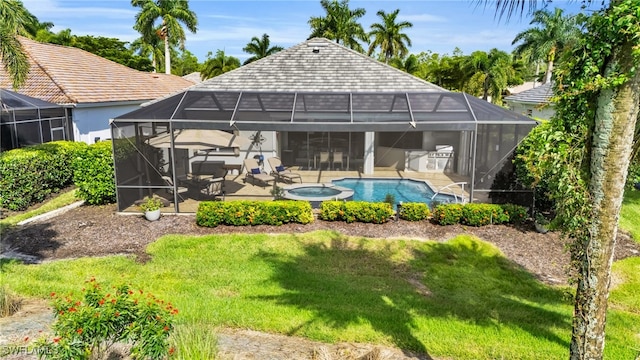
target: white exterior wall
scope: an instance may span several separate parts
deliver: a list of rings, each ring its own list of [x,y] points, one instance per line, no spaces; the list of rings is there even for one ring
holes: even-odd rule
[[[78,104],[71,110],[73,123],[73,133],[75,141],[81,141],[92,145],[98,137],[102,140],[111,139],[111,130],[109,124],[109,120],[126,113],[136,110],[143,101],[138,102],[116,103],[98,103]]]
[[[549,120],[555,113],[554,107],[552,105],[548,105],[543,107],[537,104],[511,102],[507,101],[510,110],[523,115],[531,117],[535,119],[542,119]]]

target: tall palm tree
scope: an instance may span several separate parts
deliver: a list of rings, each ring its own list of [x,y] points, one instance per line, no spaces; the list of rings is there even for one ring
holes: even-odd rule
[[[574,54],[584,57],[591,55],[591,64],[571,68],[592,78],[606,78],[614,74],[619,74],[611,85],[602,87],[595,86],[591,101],[586,101],[585,97],[575,93],[574,101],[568,97],[566,107],[573,105],[577,108],[587,103],[594,107],[586,126],[584,140],[583,162],[578,169],[573,170],[581,175],[571,183],[560,185],[568,191],[558,195],[557,201],[573,210],[583,210],[573,206],[580,201],[575,194],[585,194],[586,220],[580,223],[580,231],[573,232],[575,247],[573,257],[577,278],[570,350],[570,359],[602,359],[605,345],[605,331],[612,266],[618,228],[618,222],[630,157],[632,153],[634,131],[640,110],[640,73],[637,69],[637,53],[640,43],[638,36],[640,25],[637,0],[613,0],[603,3],[603,9],[590,17],[595,26],[590,26],[581,39],[590,46],[579,49]],[[523,10],[525,2],[535,6],[536,0],[503,0],[495,2],[496,11],[508,17],[515,12]],[[558,118],[553,120],[571,125],[573,118]],[[621,26],[628,26],[630,30],[622,31]],[[575,216],[576,212],[572,211],[566,216]],[[566,134],[568,139],[576,134]],[[618,29],[615,35],[610,29]],[[488,3],[492,0],[479,0]],[[552,173],[558,169],[549,169]]]
[[[393,12],[388,14],[381,10],[376,13],[382,19],[382,23],[374,23],[370,26],[372,30],[368,33],[369,38],[373,38],[368,51],[369,57],[373,52],[378,46],[385,57],[385,64],[393,57],[404,57],[408,53],[408,49],[411,45],[411,40],[402,30],[413,27],[413,24],[407,21],[402,21],[396,24],[396,19],[400,9],[397,9]]]
[[[359,52],[364,52],[363,47],[358,41],[368,42],[368,37],[361,24],[356,21],[366,14],[365,8],[357,8],[352,11],[349,7],[349,0],[321,0],[320,2],[326,14],[324,17],[311,17],[308,23],[310,25],[312,32],[309,38],[318,37],[323,37],[331,40],[335,40],[336,42]]]
[[[226,56],[224,50],[218,50],[215,57],[212,57],[212,53],[210,51],[207,55],[207,59],[204,63],[202,67],[201,74],[201,79],[204,80],[217,76],[240,67],[240,61],[238,58],[231,56]]]
[[[261,40],[257,37],[252,37],[251,41],[243,48],[243,51],[247,53],[254,55],[248,59],[242,64],[244,65],[268,56],[283,50],[283,47],[279,46],[270,46],[269,34],[263,33]]]
[[[36,19],[24,6],[20,0],[4,0],[0,2],[0,57],[3,65],[11,78],[13,88],[16,89],[23,85],[28,75],[29,69],[29,63],[25,52],[19,40],[19,36],[28,34],[27,27],[33,25]]]
[[[558,54],[574,43],[580,33],[579,24],[582,18],[579,16],[564,16],[562,9],[556,8],[553,13],[546,10],[539,10],[534,12],[530,25],[537,24],[538,26],[525,30],[517,34],[512,43],[513,44],[521,42],[515,49],[516,54],[528,54],[532,61],[542,60],[547,62],[547,67],[543,83],[550,82],[555,60]]]
[[[188,0],[131,0],[132,6],[141,8],[140,12],[136,15],[136,22],[133,28],[141,33],[142,37],[147,39],[155,35],[157,28],[156,24],[157,20],[161,20],[160,33],[160,37],[164,41],[165,55],[165,72],[169,75],[171,71],[170,56],[170,41],[177,41],[180,45],[181,49],[184,49],[184,42],[186,38],[182,23],[194,34],[197,30],[197,19],[196,14],[189,9]]]

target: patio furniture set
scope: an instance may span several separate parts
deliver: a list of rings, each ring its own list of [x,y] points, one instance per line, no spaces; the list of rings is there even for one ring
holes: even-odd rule
[[[272,157],[267,160],[272,170],[270,174],[262,169],[256,159],[250,158],[244,160],[244,165],[246,172],[243,182],[251,181],[254,186],[256,180],[266,185],[270,182],[280,181],[283,182],[292,183],[297,179],[302,183],[301,175],[285,168],[279,157]]]

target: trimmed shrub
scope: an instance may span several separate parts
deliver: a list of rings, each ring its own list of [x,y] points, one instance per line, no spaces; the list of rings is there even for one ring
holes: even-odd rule
[[[418,221],[425,220],[429,218],[431,214],[429,207],[426,203],[403,203],[401,207],[399,207],[399,218],[409,221]]]
[[[47,195],[54,193],[71,184],[74,171],[73,164],[75,158],[87,148],[87,144],[65,141],[57,141],[29,147],[17,149],[5,152],[0,155],[0,205],[10,210],[23,210],[33,204],[43,201]]]
[[[116,198],[115,177],[114,165],[112,149],[112,145],[110,141],[106,141],[92,144],[77,156],[73,164],[74,172],[74,182],[78,189],[77,194],[89,204],[96,205],[111,203],[115,202]]]
[[[504,212],[509,218],[508,222],[512,224],[520,224],[524,222],[528,217],[528,213],[526,208],[522,206],[513,204],[502,204],[501,206]]]
[[[340,201],[325,201],[321,203],[319,216],[322,220],[331,221],[344,221],[348,223],[356,222],[373,223],[383,223],[388,221],[393,214],[393,210],[391,205],[387,203],[356,201],[350,201],[346,202]]]
[[[440,225],[451,225],[460,223],[462,215],[463,204],[441,204],[436,206],[434,210],[433,219]]]
[[[462,212],[461,223],[466,225],[475,226],[483,226],[491,224],[499,224],[508,222],[509,216],[505,214],[501,206],[494,204],[481,204],[472,203],[466,204],[462,207]]]
[[[285,201],[230,201],[226,202],[214,201],[206,201],[200,203],[196,215],[196,222],[199,226],[214,227],[222,224],[227,225],[241,226],[254,225],[281,225],[285,223],[297,223],[306,224],[313,221],[313,216],[310,203],[305,201],[283,200]]]

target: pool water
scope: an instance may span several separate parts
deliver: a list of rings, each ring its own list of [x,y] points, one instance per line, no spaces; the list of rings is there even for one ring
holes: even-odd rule
[[[431,203],[434,192],[424,181],[419,181],[408,179],[348,179],[333,180],[332,183],[338,186],[349,188],[354,190],[353,201],[383,202],[387,194],[394,195],[396,203],[403,202],[423,202],[429,204]],[[439,194],[433,200],[442,203],[456,202],[454,196]]]
[[[333,188],[325,187],[301,187],[289,190],[289,193],[295,195],[305,197],[328,197],[335,196],[341,193],[341,191],[337,189]]]

